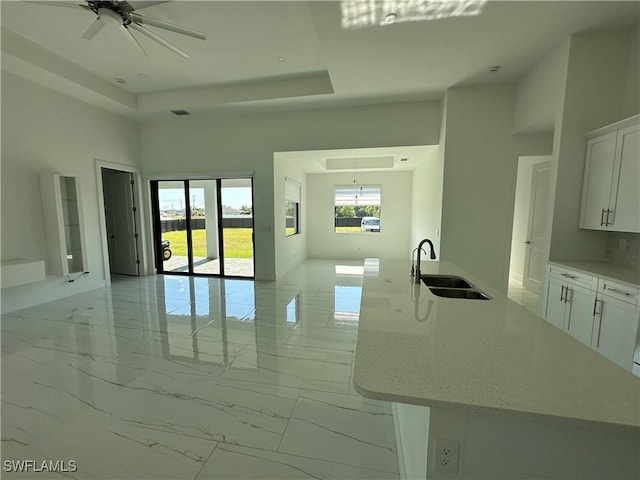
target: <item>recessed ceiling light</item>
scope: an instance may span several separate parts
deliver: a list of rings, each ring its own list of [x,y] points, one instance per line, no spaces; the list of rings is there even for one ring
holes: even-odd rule
[[[498,65],[494,66],[492,66],[488,71],[488,73],[494,73],[499,71],[501,67]]]
[[[394,12],[389,12],[384,18],[383,22],[386,24],[391,24],[397,21],[398,19],[398,14]]]
[[[126,82],[123,78],[117,77],[114,79],[116,83],[123,85],[127,84],[126,83]]]
[[[282,62],[286,62],[286,58],[283,56],[279,56],[278,59],[278,61],[282,63]]]

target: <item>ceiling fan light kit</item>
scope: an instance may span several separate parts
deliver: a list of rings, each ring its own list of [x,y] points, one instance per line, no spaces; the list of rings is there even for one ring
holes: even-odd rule
[[[178,55],[188,59],[188,54],[145,26],[145,25],[162,29],[206,41],[206,35],[201,32],[160,20],[144,16],[138,13],[132,4],[139,4],[138,9],[162,3],[168,3],[164,1],[156,1],[134,2],[115,0],[86,0],[86,4],[75,4],[64,2],[31,2],[51,6],[79,8],[93,12],[97,17],[81,37],[87,40],[92,40],[101,29],[106,25],[118,28],[132,46],[146,57],[150,56],[131,32],[133,30],[147,37]]]

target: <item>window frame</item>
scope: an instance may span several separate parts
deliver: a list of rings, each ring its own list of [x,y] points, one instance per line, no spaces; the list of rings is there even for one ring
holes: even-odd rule
[[[294,180],[293,180],[285,176],[285,237],[289,237],[301,234],[300,210],[302,194],[302,185]],[[293,232],[289,234],[289,228],[287,225],[287,213],[291,207],[291,203],[293,206]]]
[[[381,233],[382,203],[382,184],[361,184],[357,185],[333,185],[333,211],[334,223],[333,234],[358,234]],[[361,228],[363,218],[370,217],[372,215],[365,215],[360,217],[359,231],[337,231],[337,220],[336,209],[342,206],[364,207],[373,206],[378,206],[378,217],[374,217],[379,219],[379,228],[377,232],[373,231],[363,232]],[[354,190],[357,189],[376,189],[377,202],[369,203],[358,205],[357,195],[354,203],[337,203],[337,197],[340,190],[348,190],[350,189]]]

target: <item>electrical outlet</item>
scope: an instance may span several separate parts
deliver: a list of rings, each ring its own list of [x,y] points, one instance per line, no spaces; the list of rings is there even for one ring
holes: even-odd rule
[[[619,239],[619,250],[625,250],[627,249],[628,241],[629,240],[622,238],[624,239]]]
[[[434,449],[435,454],[433,470],[437,472],[450,473],[454,474],[458,472],[459,450],[459,441],[450,439],[439,438],[435,438]]]

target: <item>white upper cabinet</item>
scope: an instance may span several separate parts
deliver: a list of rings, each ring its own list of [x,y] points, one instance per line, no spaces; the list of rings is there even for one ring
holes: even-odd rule
[[[640,232],[640,115],[631,118],[588,134],[580,223],[581,228],[589,229],[634,232]]]
[[[640,125],[636,124],[619,131],[617,137],[616,157],[617,162],[614,167],[612,190],[610,202],[610,210],[609,227],[613,230],[627,232],[640,232]]]

